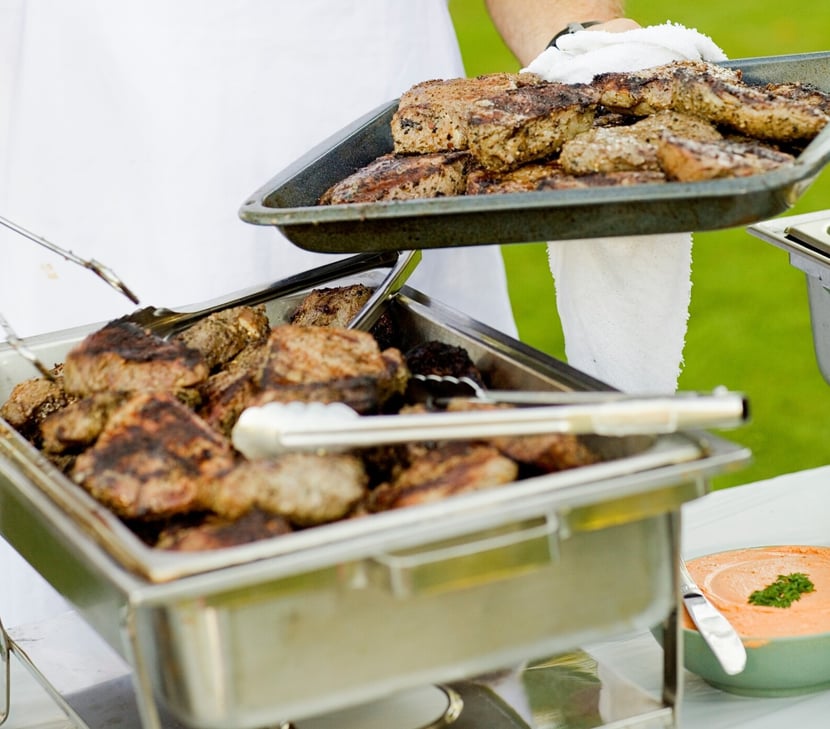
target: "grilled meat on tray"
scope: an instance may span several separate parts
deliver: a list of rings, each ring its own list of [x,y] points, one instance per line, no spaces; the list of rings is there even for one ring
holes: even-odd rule
[[[479,164],[486,169],[496,171],[515,169],[521,164],[538,160],[558,152],[564,142],[578,134],[591,128],[597,107],[598,95],[592,87],[578,84],[572,85],[552,83],[523,87],[505,92],[498,96],[480,100],[472,105],[468,122],[468,141],[471,152]]]
[[[64,365],[64,387],[68,393],[83,395],[106,391],[127,392],[150,391],[174,391],[200,383],[208,377],[209,369],[201,353],[176,340],[167,341],[132,323],[116,319],[88,336],[68,353]]]
[[[401,353],[395,349],[381,350],[372,335],[363,331],[323,327],[305,327],[285,325],[274,327],[268,342],[268,357],[258,382],[260,392],[252,404],[260,405],[269,402],[305,401],[310,402],[345,402],[361,413],[376,412],[394,393],[403,393],[409,376]]]
[[[282,517],[264,512],[257,509],[253,509],[234,520],[209,514],[199,523],[174,523],[164,528],[155,540],[155,547],[171,551],[188,552],[210,550],[230,547],[287,534],[293,531],[289,523]]]
[[[210,509],[210,485],[234,466],[237,458],[230,442],[169,393],[146,392],[132,395],[110,416],[104,429],[94,445],[79,455],[71,472],[72,479],[120,516],[130,518],[159,518],[189,511]]]
[[[216,481],[212,489],[211,506],[216,513],[232,518],[237,517],[255,507],[267,513],[280,515],[293,525],[303,527],[318,525],[344,518],[366,496],[368,480],[362,460],[355,455],[338,454],[288,453],[278,458],[241,462],[235,469]]]
[[[53,380],[43,377],[33,378],[17,384],[12,390],[8,398],[0,408],[0,416],[4,419],[24,437],[39,447],[42,443],[41,425],[51,414],[59,411],[76,398],[68,395],[63,386],[63,376],[58,374]],[[59,372],[61,368],[57,367],[55,373]]]
[[[675,180],[686,182],[729,177],[743,177],[769,171],[794,161],[794,157],[787,153],[779,151],[754,140],[748,141],[719,140],[706,142],[680,138],[670,135],[665,135],[657,146],[657,156],[668,177]]]
[[[465,152],[441,152],[414,156],[404,156],[393,154],[381,156],[331,187],[320,197],[320,204],[334,204],[399,200],[453,196],[463,193],[466,179],[466,170],[469,163],[469,154]]]
[[[518,467],[516,462],[502,455],[494,447],[479,443],[452,442],[425,451],[390,482],[380,485],[371,493],[368,504],[370,511],[379,511],[438,501],[449,496],[497,487],[515,481],[518,476]]]
[[[391,120],[391,130],[395,152],[399,154],[420,154],[467,149],[467,123],[471,104],[480,99],[522,86],[543,83],[540,78],[532,74],[496,73],[477,77],[426,81],[415,85],[401,96],[397,109]]]

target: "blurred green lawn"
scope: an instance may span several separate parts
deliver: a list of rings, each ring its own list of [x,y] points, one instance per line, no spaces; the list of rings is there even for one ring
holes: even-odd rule
[[[721,384],[748,394],[752,420],[742,428],[722,433],[724,437],[753,449],[753,464],[739,471],[715,478],[714,488],[722,488],[830,463],[830,387],[820,374],[815,359],[804,275],[790,265],[786,253],[738,229],[695,234],[691,311],[680,388],[686,390],[709,390]],[[710,36],[733,59],[829,50],[830,4],[816,1],[801,6],[799,12],[788,11],[772,0],[757,0],[751,4],[734,4],[704,0],[693,3],[668,3],[651,0],[629,0],[626,13],[644,25],[673,21],[697,29]],[[532,243],[503,246],[514,309],[523,341],[564,360],[564,346],[544,244]],[[467,75],[519,69],[516,60],[505,47],[489,20],[482,0],[449,0],[462,48]],[[830,208],[830,171],[823,172],[788,215]]]

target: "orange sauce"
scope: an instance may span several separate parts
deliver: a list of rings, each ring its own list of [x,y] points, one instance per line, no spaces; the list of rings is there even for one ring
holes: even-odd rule
[[[688,568],[701,590],[728,619],[742,637],[768,638],[805,635],[830,632],[830,547],[804,546],[773,546],[741,549],[704,556],[688,561]],[[802,573],[807,575],[816,588],[813,592],[802,594],[800,599],[786,608],[754,605],[747,602],[751,593],[765,588],[782,575]],[[684,610],[684,627],[695,628]]]

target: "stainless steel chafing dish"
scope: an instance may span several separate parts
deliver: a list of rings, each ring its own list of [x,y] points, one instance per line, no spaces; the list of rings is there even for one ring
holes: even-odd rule
[[[159,729],[161,713],[169,712],[187,725],[209,729],[250,729],[361,704],[405,688],[452,681],[659,623],[676,624],[675,572],[680,505],[707,492],[710,476],[743,464],[749,457],[747,450],[700,431],[657,436],[595,437],[592,443],[605,460],[597,465],[525,480],[496,490],[334,524],[209,554],[167,554],[146,547],[121,523],[72,484],[4,422],[0,420],[0,531],[76,608],[98,635],[129,663],[143,727]],[[606,390],[604,384],[406,288],[388,305],[402,335],[401,348],[432,338],[463,346],[499,389]],[[32,338],[26,343],[43,361],[56,362],[94,326]],[[13,384],[37,373],[9,347],[0,347],[0,397],[6,398]],[[272,322],[283,321],[297,296],[267,303]],[[666,677],[670,684],[677,682],[676,644],[668,639]],[[669,684],[664,699],[671,705],[677,686]]]

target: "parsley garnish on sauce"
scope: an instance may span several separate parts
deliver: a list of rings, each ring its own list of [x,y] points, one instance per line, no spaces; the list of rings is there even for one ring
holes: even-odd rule
[[[778,575],[777,580],[762,590],[754,591],[747,600],[751,604],[784,608],[788,607],[795,601],[800,600],[802,594],[815,591],[815,586],[806,574],[800,573],[791,573],[787,575]]]

